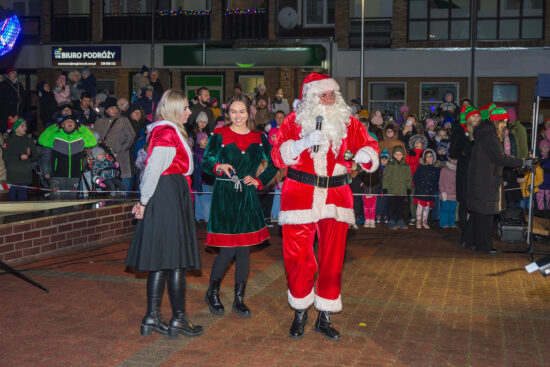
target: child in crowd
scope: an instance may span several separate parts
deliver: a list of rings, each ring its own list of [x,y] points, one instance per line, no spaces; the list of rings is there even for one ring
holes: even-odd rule
[[[445,167],[441,169],[439,184],[440,197],[441,203],[439,215],[439,223],[441,228],[455,228],[457,202],[456,199],[456,168],[457,160],[452,158],[445,163]]]
[[[146,143],[143,148],[139,149],[138,153],[137,154],[135,164],[136,168],[140,171],[140,182],[142,182],[143,177],[148,155],[148,143]]]
[[[446,117],[448,118],[444,118],[442,124],[443,129],[447,132],[447,136],[451,136],[452,127],[453,119],[450,117]]]
[[[201,111],[197,116],[195,120],[195,126],[193,127],[191,135],[189,139],[189,144],[192,148],[194,146],[198,143],[197,136],[200,132],[204,133],[209,134],[208,127],[207,129],[208,119],[207,114],[203,111]]]
[[[7,180],[9,184],[23,186],[27,186],[31,185],[33,180],[31,163],[38,160],[36,145],[33,139],[26,135],[27,131],[27,121],[21,118],[17,118],[11,127],[11,132],[6,141],[6,145],[4,149],[2,157],[5,162],[7,173]],[[12,186],[9,188],[8,199],[11,201],[25,201],[28,197],[27,187],[20,187]]]
[[[406,195],[409,195],[412,188],[412,179],[411,170],[404,158],[405,154],[403,147],[398,145],[393,148],[392,155],[393,159],[389,162],[384,171],[382,183],[383,193],[391,195],[387,198],[388,202],[388,227],[393,230],[400,228],[407,229],[406,225],[403,218],[404,214],[404,207],[406,200]]]
[[[531,170],[527,170],[523,177],[519,179],[520,186],[523,199],[520,203],[520,207],[526,212],[528,211],[529,207],[530,192],[531,178],[533,174]],[[533,193],[538,195],[539,190],[539,186],[543,183],[544,179],[544,172],[542,168],[540,163],[535,164],[534,186]]]
[[[219,118],[221,115],[221,110],[219,107],[219,103],[217,98],[211,98],[210,103],[210,107],[213,113],[214,118],[215,120]]]
[[[383,223],[388,224],[388,207],[387,202],[388,204],[387,196],[382,196],[377,197],[376,206],[376,216],[375,223],[379,224]],[[381,150],[380,157],[379,162],[380,160],[379,171],[380,175],[382,181],[384,172],[384,171],[390,160],[390,155],[387,149],[383,149],[385,150]],[[381,186],[378,194],[382,194],[382,188]]]
[[[405,159],[410,168],[412,177],[414,177],[417,168],[424,152],[427,148],[427,140],[425,136],[421,134],[417,134],[412,136],[409,140],[408,144],[409,150],[408,154]],[[416,206],[411,198],[409,198],[410,216],[410,220],[409,225],[414,225],[416,222]],[[413,188],[412,192],[414,195],[414,183],[413,181]]]
[[[377,195],[381,192],[382,176],[382,170],[380,167],[377,171],[369,173],[365,171],[360,172],[361,183],[363,190],[362,190],[365,195],[362,198],[365,219],[364,226],[366,228],[375,228],[376,211]]]
[[[439,112],[442,116],[447,117],[451,117],[449,118],[453,119],[458,111],[458,107],[456,103],[454,101],[454,94],[449,91],[444,94],[443,102],[439,107]]]
[[[125,189],[120,178],[117,176],[116,171],[119,167],[118,163],[108,158],[103,148],[97,146],[92,149],[92,179],[95,184],[108,191],[124,191]],[[110,195],[114,196],[117,194],[113,192]]]
[[[543,183],[539,186],[539,190],[536,195],[537,202],[537,206],[539,211],[550,210],[550,161],[549,157],[550,147],[550,129],[546,129],[545,133],[546,139],[541,141],[539,145],[540,153],[542,157],[542,161],[540,165],[544,172]]]
[[[204,222],[208,221],[209,217],[211,201],[211,194],[208,193],[212,191],[210,185],[203,181],[203,174],[202,163],[204,154],[208,141],[208,135],[203,131],[197,133],[196,138],[196,142],[193,148],[193,156],[194,170],[192,176],[192,188],[194,192],[198,192],[195,195],[195,219],[200,222]],[[205,194],[199,193],[201,192],[205,192]]]
[[[436,153],[430,149],[426,149],[423,154],[418,167],[413,177],[415,189],[415,196],[413,202],[416,206],[416,228],[430,229],[428,222],[430,208],[434,206],[434,195],[437,194],[440,175],[440,169],[433,165]]]
[[[357,194],[363,194],[362,180],[360,175],[361,167],[354,162],[350,173],[352,180],[350,184],[351,191],[354,194],[353,199],[353,204],[355,219],[355,223],[349,227],[352,229],[357,230],[359,225],[362,225],[365,221],[363,205],[363,200],[361,195],[354,195]]]
[[[428,148],[435,150],[436,149],[436,145],[437,143],[435,139],[437,135],[435,123],[433,119],[429,118],[425,120],[425,130],[424,134],[427,139],[428,143]]]

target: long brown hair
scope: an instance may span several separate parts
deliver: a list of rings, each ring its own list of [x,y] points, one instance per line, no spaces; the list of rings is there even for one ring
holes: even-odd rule
[[[227,102],[225,110],[225,121],[227,126],[233,125],[232,124],[229,113],[231,105],[236,102],[240,102],[244,104],[248,114],[248,118],[246,124],[248,128],[252,131],[258,131],[255,126],[253,118],[251,116],[251,102],[248,96],[241,94],[236,94],[229,98]]]

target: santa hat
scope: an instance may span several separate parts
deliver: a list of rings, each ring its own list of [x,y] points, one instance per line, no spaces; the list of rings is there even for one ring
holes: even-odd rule
[[[489,120],[490,118],[491,111],[495,109],[497,106],[493,103],[486,105],[481,108],[480,107],[480,112],[482,120]]]
[[[24,121],[26,124],[26,120],[22,118],[17,118],[19,119],[9,120],[8,118],[8,130],[11,131],[15,131]]]
[[[15,71],[16,73],[17,71],[17,69],[11,65],[8,65],[6,68],[6,75],[10,74],[10,73]]]
[[[481,115],[481,112],[474,107],[470,105],[466,106],[465,104],[462,108],[460,115],[460,124],[466,133],[467,132],[467,126],[466,121],[467,123],[468,118],[476,114]]]
[[[329,76],[330,75],[315,73],[309,73],[304,80],[301,90],[299,99],[302,99],[304,95],[315,94],[320,94],[329,91],[339,91],[339,87],[336,81]]]
[[[500,107],[497,107],[490,111],[490,121],[508,120],[509,118],[509,116],[507,112],[504,108]]]

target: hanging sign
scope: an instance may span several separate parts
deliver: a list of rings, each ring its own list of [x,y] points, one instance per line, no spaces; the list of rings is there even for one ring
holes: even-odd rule
[[[105,66],[121,66],[121,46],[73,46],[67,47],[63,46],[61,47],[52,47],[52,66],[73,66],[77,67],[92,66],[98,67]]]

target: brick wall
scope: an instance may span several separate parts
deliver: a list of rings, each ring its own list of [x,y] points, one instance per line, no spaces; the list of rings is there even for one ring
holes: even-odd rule
[[[65,214],[50,217],[0,225],[0,261],[15,264],[25,263],[39,259],[54,256],[60,253],[72,250],[98,246],[131,239],[134,229],[134,219],[130,212],[133,202],[120,205]]]
[[[350,10],[350,0],[339,0],[335,9],[335,28],[334,26],[335,41],[340,48],[349,48]]]

